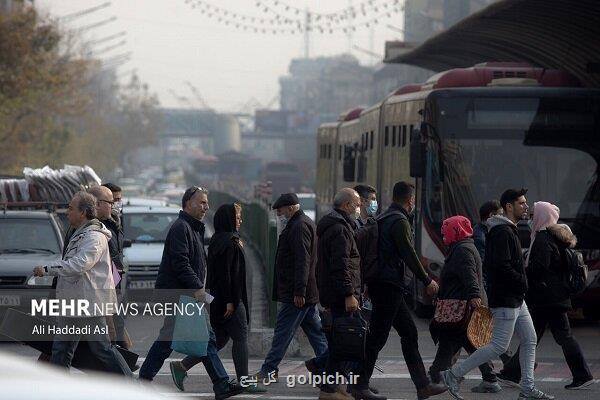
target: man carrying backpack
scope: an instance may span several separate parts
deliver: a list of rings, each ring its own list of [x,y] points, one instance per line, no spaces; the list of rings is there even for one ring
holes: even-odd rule
[[[439,286],[430,279],[422,266],[414,249],[412,231],[410,219],[415,207],[415,190],[413,185],[406,182],[397,182],[393,189],[393,202],[386,212],[377,217],[378,230],[376,271],[365,271],[373,308],[370,324],[370,329],[366,345],[366,360],[364,368],[358,380],[358,385],[351,391],[355,399],[372,400],[386,399],[371,392],[368,387],[379,352],[386,344],[391,328],[395,328],[401,338],[403,354],[412,379],[417,389],[418,399],[424,399],[447,391],[445,385],[431,383],[426,373],[418,347],[418,332],[407,305],[404,300],[404,267],[410,268],[418,279],[426,286],[428,295],[436,294]]]
[[[532,239],[526,272],[528,277],[529,287],[526,297],[537,336],[538,344],[548,325],[555,340],[561,347],[573,378],[571,383],[565,386],[566,389],[581,389],[593,384],[593,378],[579,345],[571,331],[567,312],[571,307],[570,296],[577,294],[570,286],[571,279],[579,266],[578,254],[572,250],[578,240],[567,225],[557,224],[559,217],[559,208],[549,202],[535,202],[534,209]],[[518,385],[521,375],[519,363],[519,352],[517,351],[499,375],[499,379],[508,384]]]

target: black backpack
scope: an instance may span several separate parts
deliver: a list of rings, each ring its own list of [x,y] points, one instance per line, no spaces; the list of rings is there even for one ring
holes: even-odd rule
[[[367,222],[355,232],[355,237],[361,260],[360,264],[361,272],[361,282],[367,284],[375,280],[379,272],[378,256],[379,251],[378,247],[379,237],[379,221],[391,216],[398,216],[398,219],[407,219],[400,211],[394,210],[389,210],[375,218],[368,218]]]
[[[569,248],[565,248],[565,257],[569,275],[568,276],[568,285],[571,295],[577,295],[581,293],[585,290],[588,276],[588,267],[585,265],[582,254],[578,251]]]
[[[377,275],[378,243],[379,232],[377,220],[373,218],[369,218],[363,226],[356,231],[355,238],[360,256],[361,282],[363,283],[369,283]]]

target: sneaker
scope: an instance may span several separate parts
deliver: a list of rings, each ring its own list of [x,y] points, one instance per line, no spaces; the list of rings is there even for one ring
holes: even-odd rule
[[[593,378],[588,379],[590,380],[579,380],[575,381],[575,380],[571,383],[565,386],[565,389],[572,390],[579,390],[587,388],[593,384],[594,384],[594,382]]]
[[[555,398],[554,396],[546,394],[541,391],[537,389],[533,389],[527,394],[526,394],[521,391],[518,397],[518,400],[554,400]]]
[[[497,374],[496,373],[496,377],[499,382],[507,386],[515,388],[520,388],[520,382],[514,378],[510,376],[506,375],[501,372]]]
[[[255,377],[258,382],[258,384],[264,384],[263,380],[264,381],[270,380],[271,382],[269,383],[273,383],[278,382],[278,372],[279,371],[275,370],[268,372],[262,371],[262,370],[252,376],[254,379]]]
[[[187,371],[183,365],[180,361],[174,361],[169,363],[171,374],[174,384],[180,391],[184,392],[184,381],[187,376]]]
[[[448,391],[451,395],[453,397],[458,400],[464,400],[459,393],[459,383],[457,377],[449,370],[445,370],[440,373],[441,377],[443,381],[447,387]]]
[[[498,382],[492,382],[482,381],[480,384],[472,388],[471,387],[471,392],[478,393],[497,393],[501,391],[502,389]]]
[[[244,387],[243,390],[244,393],[255,394],[266,393],[267,391],[268,390],[263,387],[261,387],[252,385],[250,386]]]
[[[223,400],[241,393],[244,389],[243,387],[238,384],[234,381],[230,381],[226,383],[225,388],[224,390],[218,392],[215,392],[215,400]]]

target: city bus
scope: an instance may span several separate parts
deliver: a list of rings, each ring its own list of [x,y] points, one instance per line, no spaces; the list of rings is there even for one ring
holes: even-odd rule
[[[320,194],[326,178],[333,193],[340,188],[363,183],[377,187],[380,211],[390,206],[393,184],[401,179],[416,185],[415,247],[431,278],[438,279],[446,252],[439,229],[444,218],[459,214],[469,217],[473,223],[478,222],[478,208],[484,201],[495,199],[507,188],[528,188],[528,204],[542,200],[556,204],[561,209],[561,222],[569,224],[578,238],[578,249],[582,251],[590,270],[587,290],[574,301],[587,317],[598,319],[600,292],[600,184],[598,180],[598,163],[600,156],[600,90],[581,87],[576,79],[561,71],[538,68],[522,63],[502,63],[496,62],[442,72],[433,76],[426,83],[407,85],[374,106],[362,111],[359,117],[361,131],[359,136],[345,137],[339,125],[332,138],[318,131],[318,143],[327,140],[335,144],[332,149],[332,161],[337,169],[348,173],[337,174],[334,181],[320,156],[318,165],[317,208],[320,212],[331,207],[331,195],[327,199]],[[410,271],[406,271],[407,292],[418,315],[426,315],[431,309],[431,300]],[[349,142],[354,152],[344,151]]]

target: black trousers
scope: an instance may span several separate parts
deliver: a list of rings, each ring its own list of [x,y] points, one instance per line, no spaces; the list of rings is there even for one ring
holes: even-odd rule
[[[417,389],[425,388],[430,382],[426,374],[425,368],[418,347],[418,332],[408,307],[404,299],[402,290],[390,284],[379,283],[368,286],[373,306],[370,323],[370,328],[366,344],[366,359],[363,370],[358,379],[358,387],[363,388],[368,387],[378,355],[385,345],[392,327],[396,330],[401,339],[401,345],[404,358],[412,380]]]
[[[548,308],[537,308],[531,307],[530,311],[537,337],[538,345],[546,329],[549,326],[554,339],[562,348],[564,356],[573,377],[573,381],[587,381],[592,379],[592,375],[578,343],[573,336],[566,312],[560,310]],[[502,374],[506,376],[511,377],[518,381],[521,376],[519,361],[519,353],[518,349],[509,362],[505,364]]]
[[[440,372],[448,369],[452,367],[457,352],[463,347],[469,355],[476,351],[476,349],[469,341],[466,335],[458,336],[459,335],[447,336],[440,334],[440,337],[435,358],[429,370],[431,378],[436,384],[441,382]],[[487,382],[496,382],[497,380],[496,376],[493,370],[493,364],[489,362],[479,366],[483,380]]]

